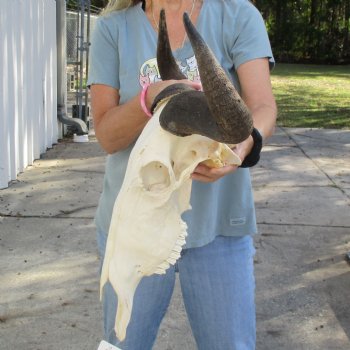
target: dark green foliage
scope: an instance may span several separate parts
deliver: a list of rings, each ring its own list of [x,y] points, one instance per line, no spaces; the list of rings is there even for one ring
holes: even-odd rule
[[[108,0],[91,0],[91,4],[97,7],[102,8],[106,6],[108,2]]]
[[[107,5],[108,1],[109,0],[90,0],[91,9],[90,7],[91,13],[96,14],[100,13],[101,9],[105,7]],[[84,5],[87,6],[89,2],[88,0],[66,0],[67,9],[71,11],[76,11],[80,9],[80,5],[84,2]]]
[[[255,0],[254,3],[263,15],[267,26],[271,42],[276,59],[281,62],[286,62],[340,64],[350,63],[350,37],[349,33],[350,23],[350,0],[296,0],[292,1],[284,0]]]
[[[280,62],[286,62],[334,64],[350,64],[350,0],[251,0],[261,12],[265,20],[276,60]],[[108,0],[91,0],[91,5],[97,8],[102,8],[107,4]],[[66,4],[74,4],[80,0],[68,0]]]

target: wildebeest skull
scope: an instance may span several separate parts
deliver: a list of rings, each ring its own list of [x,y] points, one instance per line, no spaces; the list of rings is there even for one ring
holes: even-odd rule
[[[175,264],[185,243],[187,225],[180,217],[183,212],[190,209],[191,175],[197,165],[202,162],[212,167],[219,167],[229,164],[241,165],[241,161],[226,143],[232,145],[242,141],[250,135],[252,127],[252,120],[250,114],[231,83],[185,14],[184,23],[198,62],[204,92],[196,91],[181,84],[176,84],[162,92],[156,99],[153,116],[144,129],[137,141],[131,153],[123,184],[115,203],[110,226],[101,277],[101,294],[104,285],[109,279],[118,297],[118,305],[115,326],[116,336],[123,341],[132,311],[133,299],[136,289],[142,277],[154,274],[163,274],[170,265]],[[171,53],[167,32],[164,11],[161,11],[157,58],[162,79],[184,79]],[[209,64],[214,73],[206,72],[204,67]]]

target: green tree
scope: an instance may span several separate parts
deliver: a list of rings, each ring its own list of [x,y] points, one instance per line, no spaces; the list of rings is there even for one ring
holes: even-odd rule
[[[262,13],[266,23],[276,58],[280,61],[289,62],[335,63],[350,63],[349,41],[350,13],[350,0],[295,0],[291,1],[285,0],[255,0],[254,3]]]
[[[108,1],[109,0],[91,0],[91,4],[99,8],[102,8],[106,6]]]

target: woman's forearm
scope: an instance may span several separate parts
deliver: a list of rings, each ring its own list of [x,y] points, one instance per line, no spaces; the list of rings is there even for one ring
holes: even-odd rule
[[[142,110],[139,101],[139,94],[124,104],[115,106],[105,112],[101,118],[100,117],[95,128],[95,133],[98,140],[102,147],[107,153],[111,154],[126,148],[137,138],[142,131],[148,120],[148,118]]]
[[[91,85],[91,103],[94,120],[95,133],[98,140],[105,151],[111,154],[126,148],[138,137],[147,123],[149,118],[142,108],[140,102],[140,93],[130,100],[123,104],[119,104],[119,91],[111,87],[101,84]],[[166,81],[160,81],[152,84],[148,87],[147,94],[145,94],[145,104],[149,110],[155,98],[165,87],[180,82],[198,90],[201,88],[200,84],[187,80],[168,80]]]
[[[270,77],[269,64],[267,57],[262,59],[257,59],[249,61],[241,65],[238,69],[239,80],[240,80],[242,91],[242,97],[252,114],[254,126],[256,128],[262,133],[265,139],[273,135],[277,116],[277,109],[275,99],[273,95]]]
[[[265,140],[272,136],[274,132],[277,115],[277,108],[274,100],[267,104],[262,104],[257,106],[253,109],[251,109],[252,114],[253,118],[254,127],[259,130]]]

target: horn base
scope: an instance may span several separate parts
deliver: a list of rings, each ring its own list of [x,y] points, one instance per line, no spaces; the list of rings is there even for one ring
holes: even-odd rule
[[[178,136],[187,136],[193,134],[198,134],[219,142],[230,144],[237,144],[249,137],[251,130],[247,133],[247,126],[227,124],[224,128],[216,122],[212,115],[207,103],[206,98],[203,92],[195,90],[186,91],[172,97],[162,111],[159,118],[160,124],[162,128],[171,133]],[[234,120],[240,120],[240,117],[232,115]],[[237,111],[232,111],[232,114],[237,113]]]

